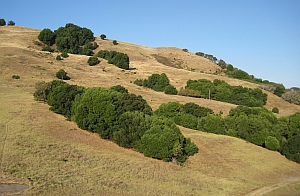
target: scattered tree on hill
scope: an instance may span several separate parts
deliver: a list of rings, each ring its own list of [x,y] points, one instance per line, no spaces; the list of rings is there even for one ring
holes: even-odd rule
[[[93,32],[89,29],[80,27],[71,23],[67,23],[64,27],[60,27],[56,30],[53,32],[49,29],[43,29],[38,36],[39,40],[48,45],[51,45],[55,43],[59,51],[64,52],[72,53],[75,54],[79,54],[79,52],[86,54],[86,53],[90,54],[91,53],[87,50],[86,49],[83,53],[81,47],[82,46],[95,40]]]
[[[275,90],[274,93],[276,95],[279,97],[283,96],[282,95],[285,91],[285,87],[282,85],[278,85]]]
[[[92,66],[96,65],[100,63],[100,61],[97,57],[93,56],[94,57],[90,57],[88,60],[88,64],[91,66]]]
[[[245,88],[241,86],[230,86],[227,82],[216,79],[212,82],[208,80],[204,79],[200,79],[198,80],[191,80],[187,81],[186,89],[189,90],[193,90],[191,94],[187,91],[185,96],[193,96],[193,91],[198,91],[201,96],[200,97],[231,103],[239,105],[244,105],[252,107],[256,106],[260,107],[266,104],[267,98],[267,94],[263,93],[260,89],[256,88],[256,89]]]
[[[62,60],[61,55],[57,55],[56,60]]]
[[[6,21],[2,18],[0,20],[0,26],[5,26],[6,25]]]
[[[165,87],[164,92],[165,94],[176,95],[178,94],[178,92],[176,88],[172,85],[169,85]]]
[[[55,35],[50,29],[46,28],[44,29],[40,32],[40,33],[38,37],[39,40],[43,42],[43,43],[48,45],[50,46],[54,44],[55,42],[55,37],[56,37]]]
[[[106,37],[106,35],[105,34],[101,34],[100,37],[103,41]]]
[[[10,26],[15,26],[15,22],[11,20],[10,20],[7,25]]]
[[[242,70],[241,70],[237,69],[239,70],[234,71],[232,75],[232,77],[239,79],[250,79],[250,77],[248,73]]]
[[[278,114],[279,113],[279,109],[276,107],[275,106],[272,110],[273,113],[277,113]]]
[[[235,70],[234,69],[233,65],[229,64],[227,66],[227,71],[231,72]]]
[[[113,45],[118,45],[118,44],[117,40],[113,40]]]
[[[225,69],[227,66],[226,62],[224,60],[220,59],[218,63],[219,66],[223,69]]]
[[[48,95],[51,89],[51,83],[47,83],[44,81],[43,81],[36,83],[35,87],[36,89],[36,91],[34,92],[34,96],[35,100],[40,101],[46,102],[47,98]]]
[[[122,69],[129,69],[129,58],[127,54],[122,53],[114,51],[101,50],[94,56],[100,57],[98,58],[103,58],[109,61],[108,62],[108,63],[113,64]]]
[[[64,80],[71,79],[67,76],[67,72],[66,72],[62,69],[61,69],[56,73],[56,77],[59,79]]]

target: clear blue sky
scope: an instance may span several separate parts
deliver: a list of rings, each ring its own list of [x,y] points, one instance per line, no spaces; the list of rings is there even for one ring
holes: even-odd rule
[[[55,0],[48,1],[38,0],[1,0],[0,17],[8,21],[13,20],[17,26],[23,26],[40,29],[49,28],[53,30],[68,23],[72,23],[92,30],[97,37],[104,32],[108,38],[153,47],[161,47],[168,46],[185,48],[192,52],[202,52],[216,56],[218,59],[222,59],[236,67],[246,71],[256,77],[283,84],[288,88],[295,86],[300,87],[300,0],[147,0],[106,0],[73,1]]]

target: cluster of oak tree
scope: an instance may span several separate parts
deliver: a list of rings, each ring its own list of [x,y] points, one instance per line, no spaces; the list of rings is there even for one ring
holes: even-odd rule
[[[0,26],[5,26],[6,24],[6,23],[5,19],[1,18],[0,21]],[[7,26],[14,26],[15,24],[15,22],[11,20],[7,23]]]
[[[289,159],[300,163],[300,113],[296,113],[287,117],[278,118],[270,111],[262,107],[253,107],[239,106],[230,110],[229,116],[223,117],[219,114],[214,114],[210,109],[204,108],[193,103],[189,103],[183,105],[177,102],[170,102],[160,105],[159,109],[154,112],[157,115],[166,117],[170,119],[173,119],[176,124],[193,129],[218,134],[227,135],[240,138],[260,146],[265,147],[271,150],[279,151]]]
[[[47,102],[51,106],[50,110],[63,115],[68,119],[74,121],[82,129],[97,133],[104,139],[108,139],[113,141],[123,147],[135,149],[147,156],[167,161],[183,162],[190,156],[198,152],[198,148],[189,138],[185,138],[172,120],[165,117],[153,114],[152,109],[142,97],[131,94],[123,87],[119,85],[107,89],[99,87],[91,88],[86,88],[75,85],[71,85],[60,80],[55,80],[49,83],[43,82],[37,83],[34,95],[36,100]]]
[[[169,79],[164,72],[161,74],[153,74],[146,79],[138,79],[133,82],[137,85],[153,89],[154,90],[160,92],[164,92],[165,94],[169,94],[174,95],[178,94],[178,92],[176,88],[172,85],[170,83]]]

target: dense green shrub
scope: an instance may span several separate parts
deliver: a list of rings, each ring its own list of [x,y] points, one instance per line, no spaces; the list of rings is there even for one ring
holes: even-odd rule
[[[265,141],[265,145],[267,149],[268,148],[270,150],[276,151],[280,149],[280,144],[276,137],[270,136],[268,136]]]
[[[79,54],[80,51],[85,54],[90,54],[90,50],[84,50],[84,52],[82,52],[81,46],[93,41],[95,40],[93,32],[89,29],[80,27],[71,23],[67,23],[64,27],[60,27],[56,30],[53,32],[49,29],[43,29],[38,36],[39,40],[46,44],[51,46],[51,45],[55,43],[59,51],[64,52],[72,53],[75,54]]]
[[[178,93],[177,89],[172,85],[169,84],[169,85],[165,87],[164,92],[166,94],[177,95]]]
[[[143,86],[143,79],[137,79],[134,81],[134,85],[135,84],[139,86]]]
[[[117,128],[113,135],[113,141],[114,141],[119,145],[123,147],[130,148],[137,148],[137,143],[141,138],[146,131],[150,128],[150,116],[146,115],[142,112],[138,111],[134,111],[132,112],[126,112],[122,114],[118,117],[118,123]]]
[[[74,104],[72,109],[73,115],[74,120],[80,128],[94,132],[98,133],[102,138],[107,139],[111,139],[114,131],[118,131],[114,127],[117,117],[116,107],[115,103],[121,98],[122,94],[116,91],[104,89],[105,88],[94,87],[96,88],[90,88],[85,91],[82,95],[75,98]]]
[[[72,111],[71,113],[73,102],[76,96],[81,94],[84,92],[84,88],[76,85],[70,85],[67,83],[63,81],[59,80],[55,80],[51,82],[51,87],[49,90],[47,97],[47,103],[51,106],[50,109],[56,113],[64,115],[68,119],[70,120],[72,115]]]
[[[143,85],[145,87],[147,87],[153,89],[153,90],[163,92],[165,88],[169,85],[169,80],[165,73],[160,74],[162,75],[156,74],[152,74],[149,78],[144,80]]]
[[[233,65],[229,64],[227,66],[227,71],[231,72],[235,70],[234,69]]]
[[[176,88],[172,85],[171,85],[169,80],[165,73],[161,73],[163,74],[153,74],[146,79],[145,80],[139,79],[135,80],[135,82],[134,83],[140,86],[142,86],[153,89],[154,90],[159,92],[163,92],[166,94],[174,94],[174,95],[178,94],[178,92]]]
[[[108,63],[113,64],[122,69],[129,69],[129,58],[127,54],[122,53],[114,51],[101,50],[94,56],[100,57],[98,58],[103,58],[109,61],[108,62]]]
[[[242,70],[241,70],[237,69],[239,70],[235,70],[232,75],[233,78],[242,79],[250,79],[250,77],[248,73]]]
[[[109,89],[114,90],[118,92],[124,93],[128,93],[128,90],[124,87],[120,85],[115,85],[117,86],[113,86]]]
[[[47,98],[47,103],[51,106],[50,110],[65,116],[70,120],[74,120],[80,128],[98,133],[102,138],[112,140],[121,146],[129,148],[135,148],[141,152],[148,156],[166,161],[184,162],[188,157],[198,152],[198,148],[190,139],[184,138],[179,129],[172,120],[157,116],[151,116],[152,112],[150,107],[144,99],[140,96],[128,93],[125,88],[119,85],[108,90],[103,88],[90,88],[86,89],[75,85],[70,85],[60,80],[55,80],[50,83],[43,82],[37,86],[37,90],[34,96],[38,99],[45,100],[45,95]]]
[[[67,76],[67,72],[66,72],[62,69],[61,69],[56,73],[56,77],[59,79],[64,80],[71,79]]]
[[[195,144],[191,143],[191,141],[183,137],[178,127],[174,123],[174,122],[164,118],[153,116],[151,120],[151,124],[150,128],[145,132],[139,141],[137,145],[137,149],[141,152],[143,152],[145,156],[147,156],[163,160],[164,161],[169,161],[174,160],[180,162],[184,162],[188,156],[190,156],[198,152],[198,148]]]
[[[159,107],[154,113],[159,116],[163,116],[174,120],[175,123],[184,127],[197,130],[198,122],[199,118],[207,116],[208,114],[212,114],[213,112],[211,109],[199,106],[199,105],[192,103],[188,103],[183,105],[178,102],[167,102],[169,103],[164,103],[159,106]]]
[[[0,26],[5,26],[6,24],[6,23],[5,19],[1,18],[0,21]]]
[[[279,109],[276,107],[275,106],[272,110],[273,113],[279,113]]]
[[[277,85],[275,90],[274,93],[276,95],[280,97],[281,97],[284,92],[285,94],[285,87],[282,85]]]
[[[91,66],[92,66],[96,65],[100,63],[100,61],[97,57],[93,56],[94,57],[90,57],[88,60],[88,64]]]
[[[45,44],[50,46],[54,44],[55,43],[55,39],[56,37],[54,33],[54,31],[53,33],[50,29],[46,28],[44,29],[40,32],[40,33],[38,37],[38,39],[44,43]]]
[[[40,81],[42,82],[37,82],[35,86],[36,91],[34,92],[34,96],[35,100],[40,101],[46,102],[48,95],[51,89],[51,82],[46,83],[45,81]]]
[[[68,53],[66,52],[62,52],[61,55],[64,59],[65,58],[69,57]]]
[[[61,55],[57,55],[56,58],[56,60],[62,60]]]
[[[198,105],[192,102],[188,103],[187,103],[183,105],[182,110],[184,112],[188,114],[190,114],[198,118],[204,117],[208,115],[206,114],[213,114],[213,111],[211,109],[204,107]]]
[[[219,134],[226,134],[226,126],[225,121],[221,116],[212,114],[208,114],[207,116],[199,119],[198,126],[198,130],[199,130],[212,133]]]
[[[10,20],[7,25],[10,26],[15,26],[15,22],[11,20]]]
[[[20,76],[18,75],[14,75],[13,74],[12,79],[20,79]]]
[[[106,35],[105,34],[101,34],[100,37],[103,41],[106,37]]]
[[[129,93],[124,93],[124,91],[122,95],[120,98],[115,104],[117,108],[116,109],[117,114],[120,115],[125,112],[132,111],[139,111],[144,113],[148,115],[150,115],[152,114],[152,110],[151,108],[146,101],[147,100],[144,100],[142,96]]]
[[[281,153],[287,157],[289,159],[298,162],[296,163],[300,163],[300,135],[298,135],[290,138],[287,143],[286,143],[282,146]]]
[[[216,79],[212,82],[208,80],[204,79],[200,79],[198,80],[191,80],[187,81],[186,89],[192,90],[200,92],[201,97],[231,103],[239,105],[243,105],[253,107],[258,106],[260,107],[266,104],[267,98],[267,94],[263,93],[260,89],[256,88],[256,89],[245,88],[241,86],[231,86],[224,81],[218,80]],[[187,91],[187,95],[190,96],[189,92]]]

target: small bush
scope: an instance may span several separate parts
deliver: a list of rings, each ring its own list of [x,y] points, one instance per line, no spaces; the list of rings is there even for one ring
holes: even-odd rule
[[[56,60],[62,60],[62,59],[60,55],[57,55]]]
[[[279,149],[280,147],[279,141],[274,137],[272,136],[268,136],[265,141],[265,145],[267,149],[275,151]]]
[[[279,109],[276,107],[275,106],[272,110],[273,113],[277,113],[278,114],[279,113]]]
[[[188,49],[181,49],[183,50],[181,51],[188,52]]]
[[[137,79],[134,81],[134,85],[135,84],[139,86],[143,86],[143,79]]]
[[[105,34],[101,34],[100,37],[103,41],[106,37],[106,35]]]
[[[44,47],[43,46],[42,51],[44,51],[53,52],[54,50],[48,45]]]
[[[178,93],[177,89],[172,85],[169,85],[165,87],[164,93],[166,94],[177,95]]]
[[[0,26],[5,26],[6,25],[6,21],[4,19],[0,19]]]
[[[15,22],[10,20],[7,25],[10,26],[15,26]]]
[[[69,56],[67,52],[66,52],[62,52],[61,56],[64,58],[70,57]]]
[[[20,76],[18,75],[13,75],[12,78],[15,79],[20,79]]]
[[[91,66],[98,65],[96,64],[100,63],[100,60],[96,57],[92,56],[94,57],[90,57],[88,60],[88,64]]]
[[[67,72],[66,72],[62,69],[61,69],[56,73],[56,77],[59,79],[66,80],[70,78],[67,76]]]
[[[113,44],[115,45],[119,44],[117,42],[117,40],[113,40]]]

